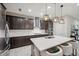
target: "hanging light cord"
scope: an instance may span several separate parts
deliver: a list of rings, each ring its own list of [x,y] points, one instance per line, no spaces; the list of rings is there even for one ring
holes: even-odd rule
[[[55,18],[56,16],[56,2],[55,4]]]
[[[59,6],[61,7],[61,18],[62,16],[62,9],[63,5]]]
[[[47,15],[47,2],[45,5],[45,12]]]

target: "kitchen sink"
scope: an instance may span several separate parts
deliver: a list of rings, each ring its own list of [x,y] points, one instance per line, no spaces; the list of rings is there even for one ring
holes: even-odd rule
[[[54,38],[54,36],[53,36],[48,36],[44,38],[49,39]]]

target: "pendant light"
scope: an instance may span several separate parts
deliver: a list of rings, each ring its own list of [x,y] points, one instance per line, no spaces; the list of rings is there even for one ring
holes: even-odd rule
[[[55,5],[55,16],[53,20],[53,22],[58,22],[59,20],[59,19],[56,14],[56,2]]]
[[[60,5],[61,11],[61,16],[59,22],[60,24],[64,24],[64,20],[62,15],[62,11],[63,5]]]
[[[47,13],[47,2],[45,5],[45,15],[43,15],[43,19],[46,21],[50,19],[49,15]]]

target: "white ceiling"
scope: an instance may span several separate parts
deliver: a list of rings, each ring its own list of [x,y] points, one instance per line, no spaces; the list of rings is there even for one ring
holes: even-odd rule
[[[4,3],[5,7],[6,5],[7,11],[14,12],[27,15],[36,16],[40,16],[38,17],[42,16],[39,14],[41,13],[45,14],[45,3]],[[78,7],[76,3],[63,3],[63,7],[64,5],[63,10],[63,15],[69,15],[75,17],[79,19],[79,5]],[[52,16],[53,18],[55,13],[54,10],[55,12],[55,7],[54,3],[48,3],[47,6],[51,6],[50,10],[49,8],[47,12],[49,13],[48,14]],[[57,3],[57,12],[56,12],[59,17],[60,15],[60,7],[61,3]],[[18,8],[21,8],[22,10],[23,11],[18,11]],[[29,13],[28,10],[29,9],[33,10]]]

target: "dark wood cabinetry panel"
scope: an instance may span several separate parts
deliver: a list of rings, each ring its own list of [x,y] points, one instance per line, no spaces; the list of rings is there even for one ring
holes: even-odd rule
[[[40,20],[40,28],[44,30],[46,31],[44,32],[48,33],[48,29],[49,31],[51,29],[52,32],[53,30],[53,22],[50,20],[46,21],[42,20]]]
[[[33,19],[27,19],[29,20],[24,20],[25,24],[25,26],[24,24],[25,29],[33,29],[34,28],[34,24]]]
[[[44,20],[40,20],[40,27],[41,29],[45,29],[45,26],[46,24]],[[47,24],[47,26],[48,26],[48,25]]]
[[[24,29],[24,21],[23,20],[24,18],[12,16],[8,16],[7,14],[6,20],[7,19],[9,27],[9,29]]]
[[[11,49],[20,47],[30,45],[33,43],[30,41],[30,38],[22,37],[14,37],[16,38],[12,38],[10,39]]]
[[[6,16],[6,20],[8,23],[9,29],[13,29],[13,17],[12,16],[8,17],[10,16]]]
[[[53,29],[53,22],[52,21],[48,21],[40,20],[40,25],[41,29],[46,29],[47,30],[49,26],[49,23]]]
[[[6,18],[9,25],[9,29],[33,29],[33,19],[29,19],[31,20],[27,19],[28,20],[24,19],[26,18],[18,17],[7,15],[7,17]]]
[[[48,36],[50,35],[47,34],[44,34],[40,35],[35,35],[27,36],[15,37],[10,38],[11,49],[12,49],[24,46],[31,45],[32,43],[30,39],[33,38],[41,37]]]
[[[13,29],[24,29],[24,24],[25,26],[24,22],[24,19],[23,18],[15,17],[14,16],[13,23]]]

